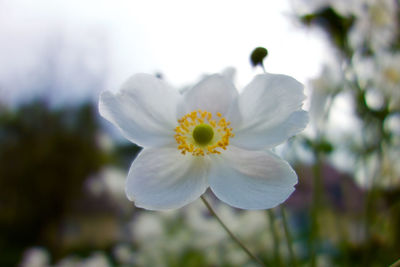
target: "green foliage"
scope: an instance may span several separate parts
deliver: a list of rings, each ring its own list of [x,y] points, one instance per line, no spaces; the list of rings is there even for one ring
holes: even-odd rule
[[[334,148],[334,146],[325,138],[321,138],[318,140],[312,140],[308,138],[304,138],[303,142],[304,146],[311,150],[315,151],[316,153],[329,154],[333,152]]]
[[[355,21],[355,16],[348,16],[346,17],[339,14],[331,7],[327,6],[311,14],[307,14],[301,17],[302,22],[307,25],[314,25],[319,27],[326,31],[331,39],[334,45],[338,48],[345,54],[350,54],[350,47],[348,41],[348,34],[350,29]]]
[[[181,255],[177,256],[178,255],[165,255],[165,257],[167,261],[167,266],[174,267],[186,266],[189,267],[198,267],[207,266],[207,261],[202,251],[189,248],[184,251],[183,251]]]

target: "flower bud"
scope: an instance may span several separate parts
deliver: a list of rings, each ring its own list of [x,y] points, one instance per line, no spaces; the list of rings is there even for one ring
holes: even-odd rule
[[[268,55],[268,51],[266,48],[262,47],[256,47],[251,54],[250,58],[252,66],[254,67],[258,65],[263,66],[263,62],[264,58]]]

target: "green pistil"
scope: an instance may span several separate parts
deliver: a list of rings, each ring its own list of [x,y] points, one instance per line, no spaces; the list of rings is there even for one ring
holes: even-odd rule
[[[193,131],[192,135],[197,144],[202,145],[207,145],[212,139],[214,135],[214,133],[213,129],[210,125],[206,124],[198,124]]]

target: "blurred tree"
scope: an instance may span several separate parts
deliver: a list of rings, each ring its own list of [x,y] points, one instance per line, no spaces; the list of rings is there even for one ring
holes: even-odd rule
[[[107,160],[106,156],[96,142],[99,127],[92,104],[85,104],[76,108],[64,108],[56,110],[50,110],[44,102],[38,101],[18,108],[15,112],[7,110],[0,114],[0,239],[0,266],[9,266],[17,263],[21,253],[26,247],[34,245],[42,245],[53,249],[57,247],[55,234],[58,230],[57,226],[63,215],[80,195],[84,179],[101,168]]]

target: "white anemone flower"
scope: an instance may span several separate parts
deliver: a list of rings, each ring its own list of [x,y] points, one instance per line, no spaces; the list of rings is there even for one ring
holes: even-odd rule
[[[219,199],[232,206],[243,209],[265,209],[274,207],[286,200],[294,190],[297,179],[297,175],[287,162],[275,155],[271,149],[304,129],[308,121],[307,112],[301,109],[304,98],[303,85],[292,77],[276,74],[264,74],[256,76],[240,95],[229,80],[218,74],[208,76],[193,87],[182,94],[168,86],[165,82],[153,76],[145,74],[137,74],[132,77],[115,93],[106,90],[100,95],[99,110],[101,115],[116,126],[127,139],[143,148],[130,167],[125,188],[127,197],[138,207],[153,210],[159,210],[179,208],[197,199],[210,187],[212,191]]]

